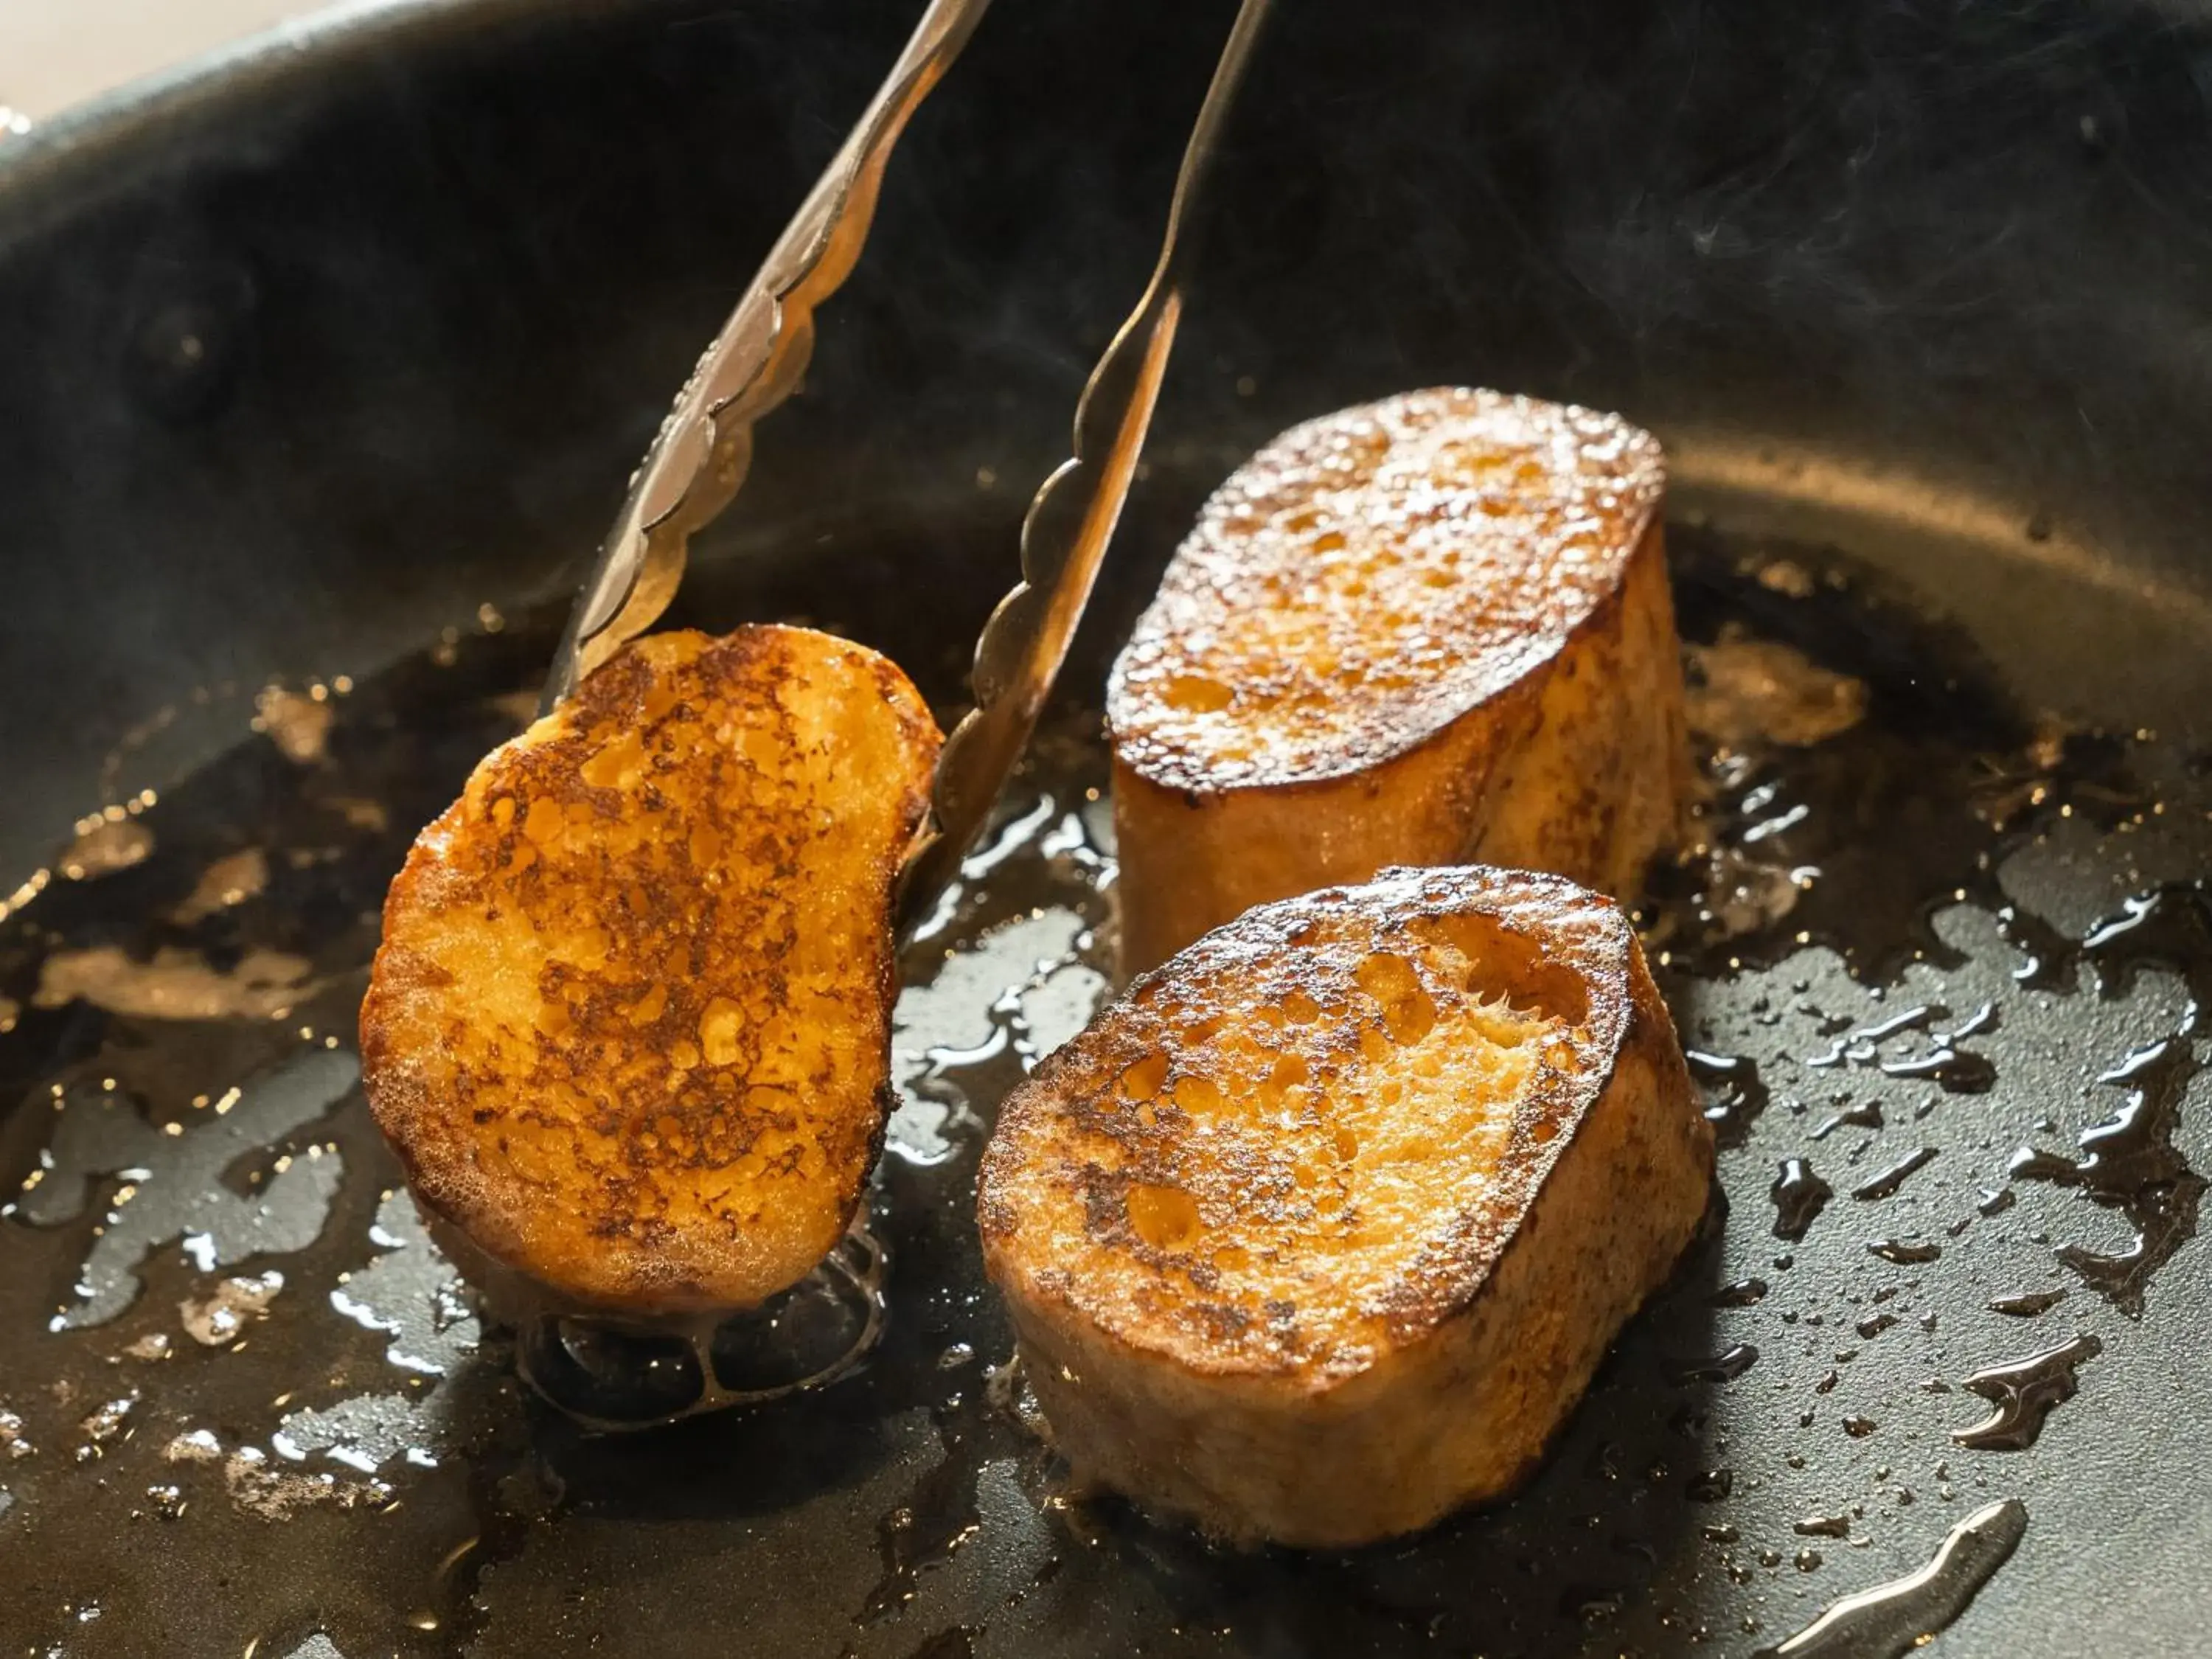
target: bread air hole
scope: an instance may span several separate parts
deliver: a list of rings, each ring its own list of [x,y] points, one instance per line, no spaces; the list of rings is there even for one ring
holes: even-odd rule
[[[1178,1188],[1137,1182],[1129,1190],[1125,1203],[1130,1224],[1141,1240],[1152,1248],[1172,1251],[1188,1250],[1201,1230],[1198,1206],[1189,1194]]]

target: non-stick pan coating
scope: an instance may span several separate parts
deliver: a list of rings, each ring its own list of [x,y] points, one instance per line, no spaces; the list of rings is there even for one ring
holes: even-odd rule
[[[2021,836],[1920,848],[1968,900],[1934,923],[1828,892],[1822,934],[1858,946],[1856,979],[1831,954],[1686,951],[1670,991],[1690,1042],[1755,1062],[1768,1099],[1724,1159],[1725,1223],[1626,1342],[1527,1498],[1419,1545],[1349,1562],[1217,1557],[1113,1508],[1053,1503],[1049,1462],[987,1396],[1004,1324],[973,1282],[959,1159],[892,1166],[893,1333],[880,1364],[816,1401],[643,1443],[585,1442],[517,1399],[494,1349],[412,1384],[358,1323],[333,1358],[336,1273],[390,1262],[373,1144],[343,1103],[331,1129],[347,1173],[320,1256],[249,1261],[293,1276],[242,1351],[200,1349],[167,1310],[222,1273],[170,1248],[116,1329],[155,1321],[177,1358],[107,1364],[106,1329],[37,1327],[72,1291],[89,1242],[67,1224],[1,1220],[0,1408],[65,1427],[0,1456],[0,1637],[40,1651],[289,1654],[320,1630],[347,1656],[393,1651],[1090,1653],[1741,1652],[1778,1640],[1836,1596],[1917,1566],[1971,1508],[2018,1497],[2031,1524],[2017,1553],[1936,1650],[2193,1652],[2211,1539],[2200,1334],[2212,1287],[2192,1237],[2206,1101],[2182,1077],[2161,1191],[2190,1212],[2133,1309],[2054,1253],[2123,1236],[2095,1182],[2019,1181],[2011,1209],[1980,1213],[2024,1146],[2069,1155],[2130,1091],[2096,1079],[2136,1049],[2176,1036],[2197,957],[2190,891],[2168,887],[2150,920],[2171,938],[2078,957],[2075,942],[2125,903],[2206,870],[2212,30],[2179,7],[1285,4],[1239,121],[1222,221],[1073,702],[1095,684],[1198,495],[1291,419],[1413,384],[1495,384],[1610,407],[1653,427],[1670,446],[1671,514],[1693,638],[1726,617],[1797,628],[1776,560],[1843,574],[1805,643],[1878,688],[1886,747],[1872,798],[1957,829],[2004,788],[1942,793],[2058,742],[2055,710],[2075,732]],[[442,737],[343,755],[426,817],[471,746],[499,734],[441,696],[514,690],[530,678],[530,601],[558,593],[609,513],[662,403],[910,21],[908,5],[395,6],[243,57],[0,149],[0,889],[47,865],[102,802],[160,793],[165,844],[136,878],[221,857],[223,824],[252,835],[305,786],[246,725],[255,688],[343,675]],[[804,613],[890,646],[954,696],[979,608],[1010,573],[1020,504],[1057,457],[1084,370],[1139,283],[1224,5],[1004,6],[916,123],[886,190],[878,241],[835,306],[805,395],[767,428],[754,483],[703,556],[691,604],[708,621]],[[255,1510],[253,1471],[153,1467],[210,1385],[195,1365],[251,1376],[274,1401],[209,1427],[228,1455],[293,1409],[439,1389],[458,1437],[436,1471],[388,1467],[386,1498]],[[125,1094],[243,1076],[311,1047],[288,1024],[213,1028],[179,1050],[80,1003],[1,1033],[0,1177],[40,1167],[50,1088],[112,1060]],[[1960,1448],[1970,1371],[2094,1334],[2103,1350],[2022,1451]],[[1939,995],[1990,1086],[1810,1065],[1845,1033]],[[26,973],[38,929],[103,926],[95,888],[58,886],[0,925]],[[1778,1162],[1808,1155],[1837,1194],[1798,1243],[1774,1237]],[[410,823],[364,830],[342,899],[372,903]],[[1895,1192],[1850,1195],[1924,1144],[1937,1149]],[[1908,1234],[1943,1248],[1917,1266],[1866,1249]],[[1879,1130],[1823,1121],[1878,1098]],[[1989,1304],[2063,1288],[2035,1316]],[[1739,1279],[1766,1280],[1763,1300],[1714,1304]]]

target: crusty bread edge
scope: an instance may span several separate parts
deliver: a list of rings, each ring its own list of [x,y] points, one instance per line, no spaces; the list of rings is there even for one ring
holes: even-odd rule
[[[456,1139],[441,1129],[424,1138],[416,1129],[441,1110],[410,1055],[395,1051],[387,1023],[376,1018],[380,984],[413,967],[414,952],[389,943],[390,919],[428,876],[442,866],[438,844],[457,831],[471,787],[501,755],[556,740],[580,720],[592,684],[587,678],[577,700],[490,750],[457,798],[420,833],[388,889],[382,908],[385,924],[357,1022],[364,1090],[371,1115],[401,1166],[407,1187],[431,1224],[450,1241],[467,1241],[467,1255],[485,1271],[468,1276],[483,1288],[496,1288],[489,1309],[497,1317],[546,1307],[648,1322],[664,1316],[680,1319],[742,1305],[715,1291],[702,1273],[655,1279],[649,1308],[635,1296],[602,1297],[586,1286],[556,1285],[520,1265],[527,1253],[505,1207],[469,1200],[481,1193],[481,1183],[453,1177],[421,1154],[424,1145],[450,1152]],[[720,637],[686,629],[648,635],[626,647],[599,672],[647,642],[695,639],[709,647],[745,636],[770,644],[829,640],[857,657],[928,755],[902,811],[906,828],[883,872],[882,912],[890,927],[902,854],[927,824],[933,760],[944,740],[925,699],[896,663],[866,645],[820,630],[779,623],[744,624]],[[873,1126],[867,1149],[825,1249],[834,1249],[863,1201],[898,1098],[890,1076],[891,1009],[898,991],[898,953],[893,939],[881,956],[876,983],[874,1047],[883,1054],[882,1078],[873,1091]]]
[[[1413,754],[1449,732],[1474,709],[1440,713],[1425,726],[1411,724],[1391,732],[1395,741],[1385,750],[1345,757],[1339,764],[1291,778],[1221,788],[1188,769],[1176,770],[1157,761],[1143,763],[1124,760],[1114,733],[1115,708],[1126,703],[1125,646],[1109,669],[1105,702],[1109,744],[1115,755],[1117,787],[1122,772],[1172,796],[1209,799],[1232,793],[1279,791],[1286,794],[1343,784]],[[1652,433],[1621,417],[1574,404],[1556,406],[1567,416],[1601,416],[1617,421],[1647,457],[1643,471],[1623,481],[1634,488],[1634,506],[1623,520],[1620,540],[1631,549],[1614,581],[1595,599],[1588,612],[1569,627],[1543,638],[1549,649],[1530,659],[1517,686],[1540,678],[1609,606],[1617,606],[1626,589],[1631,569],[1647,556],[1664,561],[1662,514],[1670,477],[1664,450]],[[1442,393],[1480,394],[1480,388],[1439,386],[1405,392],[1370,405],[1331,413],[1297,423],[1270,441],[1218,488],[1200,509],[1198,524],[1205,526],[1225,491],[1255,462],[1278,450],[1295,448],[1314,428],[1329,427],[1350,413]],[[1165,597],[1165,574],[1161,589],[1139,616],[1131,638],[1141,636]],[[1492,707],[1498,693],[1475,706],[1475,710]],[[1180,545],[1168,568],[1182,556]],[[1195,526],[1183,545],[1200,532]]]
[[[991,1213],[995,1136],[978,1188],[987,1270],[1006,1297],[1030,1383],[1075,1470],[1231,1541],[1267,1540],[1306,1547],[1345,1547],[1419,1529],[1453,1510],[1509,1492],[1537,1465],[1623,1322],[1667,1277],[1694,1236],[1710,1194],[1715,1151],[1670,1022],[1633,933],[1614,907],[1615,943],[1626,951],[1630,994],[1602,1081],[1584,1094],[1571,1124],[1553,1139],[1492,1252],[1425,1333],[1352,1376],[1204,1370],[1107,1330],[1071,1298],[1036,1282],[999,1243],[1008,1217]],[[1548,1347],[1528,1342],[1532,1283],[1562,1267],[1541,1259],[1562,1229],[1550,1218],[1570,1199],[1602,1201],[1611,1164],[1592,1168],[1589,1193],[1554,1177],[1600,1135],[1652,1143],[1644,1156],[1672,1158],[1644,1185],[1684,1201],[1665,1213],[1641,1212],[1653,1231],[1626,1294],[1604,1319],[1580,1329],[1553,1322]],[[1488,1408],[1480,1396],[1527,1377],[1536,1373],[1519,1435],[1440,1458],[1436,1437],[1407,1433],[1403,1412],[1441,1401],[1478,1422]],[[1265,1483],[1271,1446],[1302,1447],[1295,1477],[1259,1522],[1248,1486]],[[1316,1458],[1379,1461],[1411,1440],[1415,1461],[1337,1490]],[[1009,1107],[1046,1110],[1057,1079],[1041,1067]],[[1302,1480],[1333,1488],[1328,1504],[1301,1505],[1295,1487]],[[1617,1243],[1585,1224],[1584,1245]],[[1174,1448],[1165,1457],[1146,1455],[1165,1437]],[[1230,1449],[1214,1456],[1204,1443],[1218,1436]]]
[[[1651,585],[1669,631],[1674,621],[1662,531],[1655,505],[1617,583],[1519,680],[1389,754],[1328,775],[1211,789],[1162,782],[1115,751],[1111,789],[1121,872],[1115,890],[1124,971],[1146,969],[1194,936],[1258,903],[1328,884],[1363,882],[1389,864],[1537,863],[1632,902],[1648,863],[1680,846],[1690,800],[1687,738],[1680,717],[1669,722],[1667,755],[1658,757],[1672,799],[1653,843],[1593,852],[1607,867],[1563,866],[1537,847],[1488,836],[1493,822],[1485,801],[1510,793],[1513,769],[1548,726],[1564,669],[1613,642],[1633,587]],[[1679,655],[1659,666],[1672,685],[1663,702],[1681,708]]]

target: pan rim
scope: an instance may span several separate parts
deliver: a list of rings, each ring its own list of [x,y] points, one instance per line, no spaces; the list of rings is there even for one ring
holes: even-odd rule
[[[280,143],[286,127],[326,105],[331,70],[416,59],[435,41],[470,39],[544,22],[543,7],[529,0],[340,0],[338,3],[246,35],[66,107],[0,144],[0,260],[12,257],[55,224],[167,173],[182,173],[199,160],[202,142],[218,134],[234,154],[244,133],[266,143]],[[647,9],[663,0],[599,0],[578,11],[602,15]]]

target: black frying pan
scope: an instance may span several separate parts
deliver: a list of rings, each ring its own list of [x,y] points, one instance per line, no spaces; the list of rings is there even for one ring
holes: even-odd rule
[[[1785,1637],[1833,1598],[1918,1567],[1969,1509],[2019,1497],[2029,1529],[1938,1652],[2197,1651],[2207,1617],[2206,1271],[2193,1232],[2206,1141],[2184,1006],[2203,974],[2208,706],[2212,25],[2183,5],[1285,5],[1240,113],[1198,301],[1058,734],[1014,799],[1075,807],[1098,762],[1086,709],[1109,654],[1200,496],[1261,439],[1296,418],[1405,386],[1462,380],[1620,408],[1669,443],[1674,552],[1686,635],[1778,639],[1872,688],[1854,732],[1716,779],[1713,836],[1741,843],[1764,781],[1811,809],[1784,843],[1823,873],[1787,919],[1723,939],[1688,877],[1654,911],[1686,1039],[1757,1067],[1708,1066],[1729,1203],[1674,1285],[1632,1330],[1528,1493],[1419,1540],[1346,1559],[1220,1556],[1108,1502],[1075,1502],[982,1376],[1009,1344],[976,1272],[966,1204],[978,1135],[1044,1013],[938,1093],[937,1139],[887,1164],[876,1222],[893,1252],[890,1334],[863,1374],[805,1400],[636,1440],[588,1440],[520,1395],[496,1336],[475,1346],[348,1088],[345,1039],[383,880],[541,670],[561,596],[677,380],[894,51],[912,8],[860,3],[529,6],[485,0],[368,12],[0,144],[0,871],[28,877],[105,804],[153,838],[140,862],[38,891],[0,922],[2,1178],[42,1176],[0,1223],[0,1401],[33,1451],[0,1459],[0,1636],[73,1654],[514,1651],[920,1654],[1742,1652]],[[866,262],[827,314],[807,393],[769,423],[743,502],[702,550],[685,621],[804,615],[886,647],[946,702],[1094,354],[1142,282],[1178,147],[1229,6],[1001,6],[901,147]],[[167,947],[238,985],[256,948],[300,958],[209,1018],[160,1018],[50,990],[58,952],[155,964]],[[1968,1374],[2085,1335],[2101,1346],[2027,1449],[1963,1448]],[[319,757],[301,763],[247,726],[270,683],[340,709]],[[1799,1242],[1778,1238],[1767,1188],[1786,1157],[1809,1157],[1836,1193]],[[1060,890],[1018,858],[960,925],[962,948]],[[2007,1166],[2018,1146],[2063,1155],[2117,1109],[2134,1110],[2103,1172]],[[274,1268],[285,1284],[226,1334],[215,1285]],[[258,848],[266,872],[193,914],[206,869]],[[254,1218],[310,1212],[314,1239],[247,1255]],[[1850,1035],[1933,1001],[1942,1007],[1855,1049]],[[2066,1298],[2033,1316],[1989,1304],[2055,1289]],[[2134,1078],[2096,1079],[2163,1038]]]

